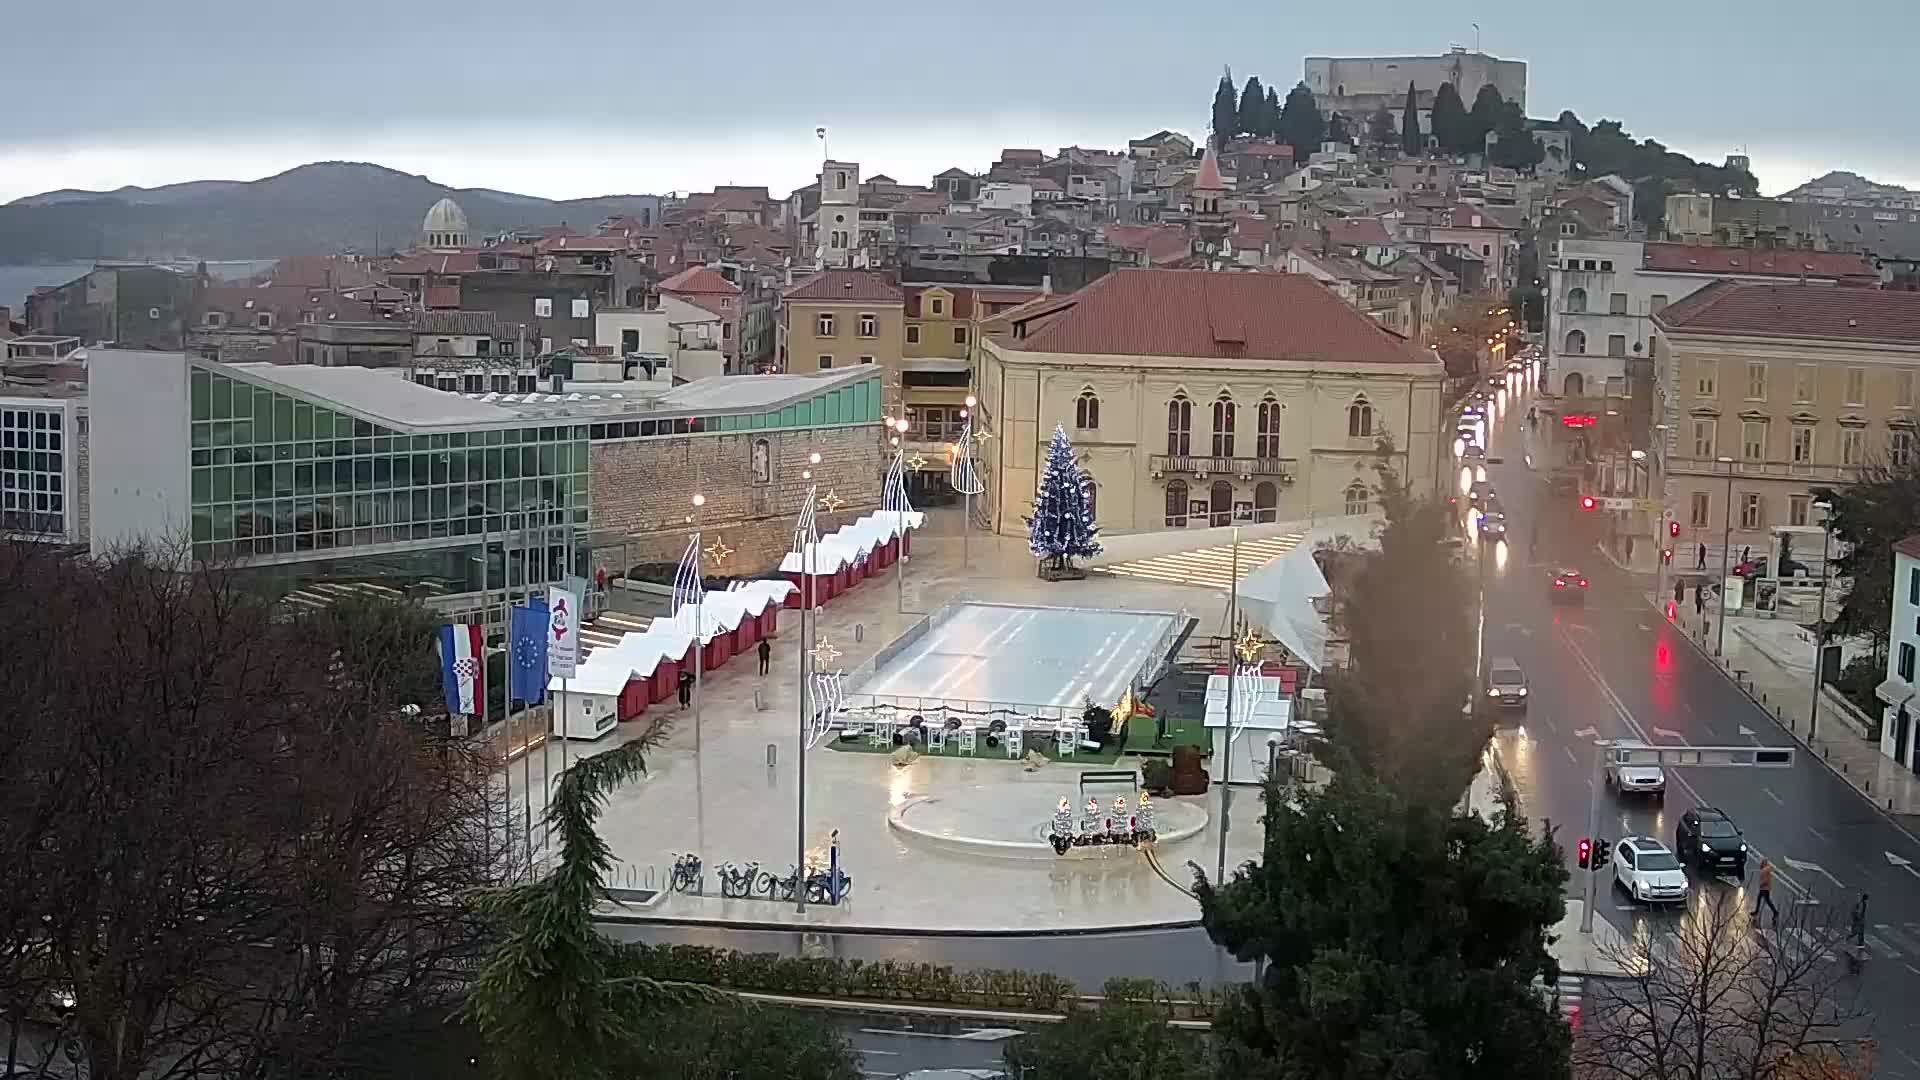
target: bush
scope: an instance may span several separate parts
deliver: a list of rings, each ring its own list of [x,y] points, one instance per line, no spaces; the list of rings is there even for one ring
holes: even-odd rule
[[[717,1007],[706,1003],[698,1007],[672,1010],[650,1017],[648,1044],[643,1053],[624,1070],[626,1075],[654,1077],[663,1080],[729,1080],[736,1077],[779,1077],[783,1080],[857,1080],[861,1076],[860,1059],[850,1042],[823,1019],[793,1010],[737,1004]]]
[[[1838,692],[1870,717],[1880,717],[1883,706],[1875,695],[1875,689],[1885,677],[1884,661],[1877,660],[1869,653],[1857,656],[1844,666],[1839,676],[1831,683]]]
[[[1142,788],[1154,796],[1162,796],[1170,793],[1171,788],[1172,770],[1167,761],[1157,758],[1147,758],[1141,764]]]
[[[1052,974],[996,969],[957,971],[950,966],[820,957],[785,957],[768,953],[747,953],[695,945],[635,945],[626,952],[635,973],[663,980],[690,982],[750,992],[1027,1009],[1042,1012],[1058,1012],[1078,996],[1073,982]]]
[[[1094,1009],[1078,1010],[1064,1023],[1042,1025],[1011,1042],[1003,1055],[1008,1074],[1030,1080],[1081,1080],[1088,1077],[1152,1077],[1156,1080],[1210,1080],[1217,1075],[1210,1040],[1206,1035],[1166,1025],[1158,1002],[1111,994]],[[1124,980],[1131,985],[1144,980]],[[1129,985],[1130,992],[1141,988]]]

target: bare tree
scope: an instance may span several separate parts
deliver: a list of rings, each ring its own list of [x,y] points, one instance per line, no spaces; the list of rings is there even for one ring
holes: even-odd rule
[[[1736,895],[1709,893],[1685,914],[1674,937],[1647,938],[1611,950],[1611,958],[1635,975],[1600,982],[1584,1003],[1582,1031],[1574,1051],[1575,1075],[1587,1080],[1829,1080],[1868,1075],[1872,1048],[1866,1037],[1870,1021],[1843,958],[1848,945],[1845,929],[1797,904],[1767,930],[1753,926]]]
[[[12,1018],[30,1016],[49,991],[70,1002],[72,1026],[91,1080],[316,1074],[342,1065],[362,1024],[401,1012],[448,1007],[480,935],[463,894],[491,880],[484,836],[489,794],[484,761],[446,737],[432,659],[431,617],[401,605],[291,617],[220,567],[187,566],[170,552],[131,552],[103,561],[66,561],[18,546],[0,550],[0,618],[11,634],[0,672],[0,863],[9,870],[0,911],[0,999]]]

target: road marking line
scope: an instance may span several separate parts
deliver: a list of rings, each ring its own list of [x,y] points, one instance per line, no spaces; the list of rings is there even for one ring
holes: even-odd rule
[[[1784,806],[1784,801],[1769,788],[1763,786],[1761,790],[1778,805]]]
[[[1836,955],[1826,948],[1819,938],[1803,927],[1790,927],[1787,932],[1791,933],[1802,945],[1825,960],[1831,962],[1840,959]]]
[[[1910,963],[1903,965],[1911,972],[1916,975],[1920,975],[1920,968]],[[1915,1063],[1920,1065],[1920,1062]]]
[[[1902,931],[1888,924],[1875,924],[1875,928],[1883,935],[1905,950],[1920,954],[1920,943],[1916,943],[1915,939]]]
[[[857,1051],[863,1055],[886,1056],[900,1056],[901,1052],[897,1051],[874,1049],[860,1049]]]
[[[1819,831],[1811,826],[1807,826],[1807,831],[1823,843],[1830,843],[1827,837]]]
[[[1566,754],[1571,762],[1578,766],[1579,762],[1571,747],[1563,744],[1563,750]]]
[[[1870,932],[1865,935],[1867,943],[1877,951],[1881,952],[1887,959],[1899,959],[1901,955],[1900,951],[1894,948],[1876,934]]]

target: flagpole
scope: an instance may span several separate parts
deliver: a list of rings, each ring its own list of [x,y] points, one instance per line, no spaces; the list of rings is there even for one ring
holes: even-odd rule
[[[703,553],[701,549],[701,532],[696,523],[692,536],[691,556],[693,576],[694,624],[694,682],[691,693],[694,712],[696,755],[697,761],[701,750],[701,740],[705,644],[703,615],[704,583]],[[696,513],[688,515],[690,524],[693,520],[705,502],[705,494],[696,492],[691,500]]]
[[[532,824],[531,745],[532,702],[523,701],[523,708],[521,712],[524,821],[524,842],[529,879],[533,871]],[[529,562],[526,546],[526,518],[523,510],[520,531],[520,542],[522,554],[522,578],[523,606],[530,606],[530,592],[528,588]],[[503,544],[503,561],[505,561],[505,549]]]
[[[576,591],[572,588],[575,551],[571,501],[570,481],[563,496],[563,519],[565,531],[563,547],[565,563],[561,580],[570,593]],[[569,678],[563,674],[561,681],[560,700],[561,711],[558,724],[563,776],[570,767],[570,749],[567,725],[574,708],[568,689]],[[573,612],[575,640],[573,663],[578,664],[578,625],[585,616],[584,582],[574,599],[577,610]]]
[[[1236,619],[1240,529],[1236,525],[1233,530],[1227,629],[1227,646],[1228,676],[1224,723],[1225,742],[1221,771],[1222,795],[1216,885],[1225,883],[1227,835],[1230,824],[1232,743],[1234,739],[1233,718],[1237,668],[1234,643],[1237,633]]]
[[[480,621],[481,627],[480,688],[480,729],[483,739],[491,739],[489,694],[490,659],[488,648],[490,614],[489,595],[487,587],[487,534],[483,531],[480,564]],[[487,789],[487,806],[483,819],[483,856],[491,865],[491,781],[489,773]],[[506,798],[509,808],[511,800],[510,765],[509,761],[502,764],[507,767],[506,786]]]

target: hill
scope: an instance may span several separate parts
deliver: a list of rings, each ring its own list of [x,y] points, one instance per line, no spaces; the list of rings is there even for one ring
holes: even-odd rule
[[[1842,199],[1853,200],[1877,198],[1898,198],[1911,197],[1915,192],[1897,185],[1877,183],[1851,171],[1831,171],[1821,176],[1810,180],[1780,196],[1786,199]]]
[[[565,223],[587,229],[609,216],[636,212],[643,204],[639,197],[616,195],[561,202],[486,189],[454,189],[423,177],[367,163],[325,162],[305,165],[256,181],[197,181],[148,189],[129,187],[110,192],[63,190],[25,197],[0,207],[0,262],[23,263],[81,261],[99,258],[224,260],[322,254],[402,248],[415,242],[426,209],[442,197],[453,197],[466,212],[475,237],[508,229]]]

